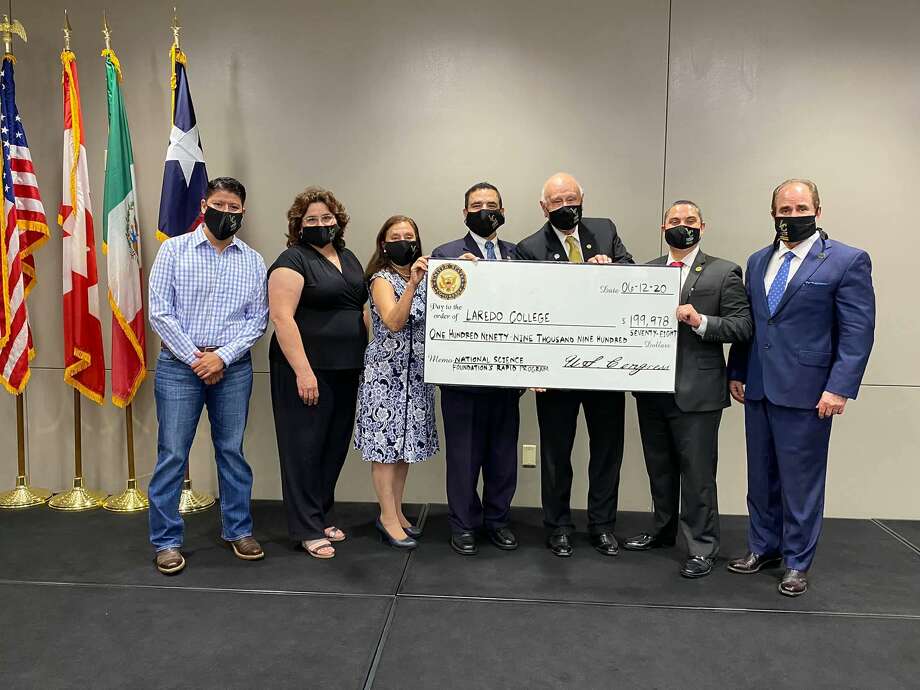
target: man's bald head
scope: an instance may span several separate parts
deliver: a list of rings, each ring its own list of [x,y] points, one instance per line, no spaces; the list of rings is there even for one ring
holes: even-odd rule
[[[576,198],[573,203],[582,203],[584,191],[579,182],[570,174],[563,172],[559,172],[551,176],[544,184],[541,193],[541,202],[545,203],[552,202],[554,198],[562,197],[566,202],[558,205],[565,205],[569,199]]]

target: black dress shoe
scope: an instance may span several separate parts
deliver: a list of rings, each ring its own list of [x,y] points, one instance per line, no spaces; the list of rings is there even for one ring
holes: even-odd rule
[[[714,560],[715,559],[703,556],[691,556],[680,569],[680,574],[684,577],[693,579],[708,576],[712,571]]]
[[[488,536],[492,543],[498,548],[504,550],[515,550],[518,546],[518,542],[514,533],[507,527],[502,527],[488,530]]]
[[[590,536],[591,543],[595,550],[604,555],[609,556],[617,556],[619,552],[619,546],[613,532],[602,532]]]
[[[731,572],[742,574],[754,574],[765,568],[778,566],[782,561],[782,557],[778,554],[769,554],[765,555],[748,552],[744,557],[732,560],[727,565],[727,569]]]
[[[564,533],[559,534],[554,534],[549,537],[547,541],[548,548],[558,557],[570,557],[573,553],[573,549],[568,535]]]
[[[663,540],[660,536],[647,533],[642,533],[626,540],[622,546],[627,550],[636,551],[642,551],[659,548],[674,546],[675,540]]]
[[[804,594],[808,590],[807,572],[793,569],[787,569],[778,587],[780,593],[787,596],[794,597]]]
[[[378,518],[375,525],[381,536],[382,541],[392,547],[405,550],[411,550],[417,548],[418,542],[410,536],[404,539],[397,539],[391,536]]]
[[[423,532],[422,528],[416,525],[411,525],[404,528],[404,530],[408,536],[414,539],[418,539],[422,536]]]
[[[476,555],[478,552],[478,547],[476,543],[475,536],[472,531],[463,531],[465,532],[452,533],[450,541],[450,545],[455,552],[461,555]]]

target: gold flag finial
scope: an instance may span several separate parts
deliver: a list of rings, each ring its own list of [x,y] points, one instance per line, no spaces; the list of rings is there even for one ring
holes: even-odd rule
[[[177,52],[180,50],[180,36],[181,26],[178,19],[177,13],[177,9],[174,5],[174,13],[171,27],[173,34],[174,39],[173,44]]]
[[[17,20],[12,19],[11,15],[4,14],[2,23],[0,23],[0,33],[3,37],[5,52],[12,55],[12,48],[13,34],[18,36],[25,42],[27,42],[27,36],[23,25]]]
[[[70,51],[70,41],[72,30],[72,28],[69,21],[69,17],[67,9],[65,9],[65,22],[64,26],[62,30],[64,35],[65,51]]]
[[[111,50],[111,33],[110,28],[107,22],[107,17],[106,12],[107,11],[103,10],[103,25],[102,32],[104,37],[106,50]]]

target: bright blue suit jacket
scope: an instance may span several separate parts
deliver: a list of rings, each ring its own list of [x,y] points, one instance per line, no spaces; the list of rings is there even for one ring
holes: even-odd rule
[[[824,390],[849,398],[856,398],[874,341],[875,313],[875,298],[871,275],[871,259],[865,251],[830,239],[822,232],[822,237],[816,241],[789,283],[775,314],[770,316],[764,279],[768,264],[775,250],[772,244],[749,257],[745,274],[747,291],[754,323],[754,337],[748,344],[732,346],[728,363],[728,378],[746,383],[745,397],[754,400],[766,399],[777,405],[804,409],[815,408]]]

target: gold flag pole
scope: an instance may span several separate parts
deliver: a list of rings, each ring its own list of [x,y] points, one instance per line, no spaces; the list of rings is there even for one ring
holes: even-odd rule
[[[186,463],[185,477],[179,503],[179,513],[185,515],[200,512],[206,510],[215,504],[216,500],[214,496],[196,491],[192,487],[192,482],[190,476],[190,464]],[[182,27],[179,23],[176,6],[173,7],[174,13],[171,28],[173,35],[173,48],[178,53],[180,49],[180,32]]]
[[[25,438],[23,394],[19,392],[16,396],[18,457],[17,468],[17,476],[15,488],[0,494],[0,509],[13,509],[26,508],[44,504],[52,494],[49,490],[28,486],[25,459]],[[4,15],[0,28],[6,54],[12,57],[13,36],[17,35],[26,43],[27,36],[23,25],[12,17],[11,1],[9,15]]]
[[[127,459],[127,468],[128,474],[127,485],[124,491],[107,499],[102,506],[109,511],[121,513],[130,513],[139,512],[147,509],[149,505],[148,497],[137,487],[135,464],[135,451],[133,429],[133,403],[129,402],[125,408]],[[104,10],[102,31],[104,38],[106,51],[111,51],[111,32],[107,22],[107,18]]]
[[[28,486],[25,461],[25,439],[23,393],[16,396],[17,424],[18,463],[18,472],[15,489],[0,494],[0,509],[13,509],[26,508],[44,504],[51,495],[50,490]]]
[[[75,469],[72,489],[55,495],[48,503],[49,507],[64,511],[80,511],[100,508],[107,494],[85,489],[83,484],[82,467],[82,436],[81,407],[80,392],[74,387],[74,463]],[[70,52],[70,40],[72,31],[67,10],[65,8],[65,24],[63,30],[64,36],[65,50]]]

